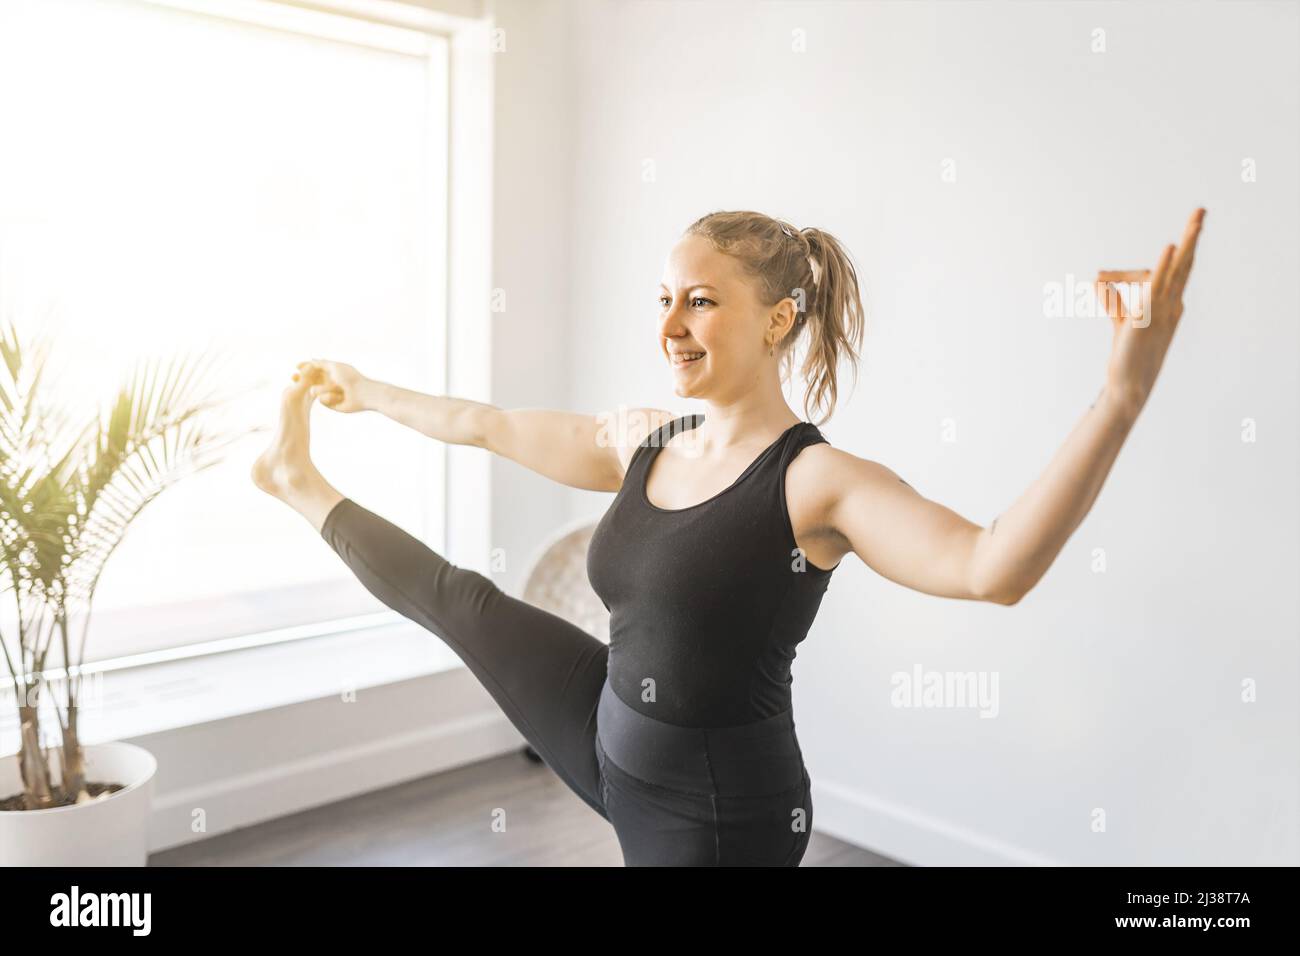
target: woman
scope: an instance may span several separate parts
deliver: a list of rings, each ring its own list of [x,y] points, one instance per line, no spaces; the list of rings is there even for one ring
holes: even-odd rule
[[[984,529],[920,495],[890,469],[830,446],[814,424],[794,416],[781,392],[793,345],[806,336],[805,401],[834,410],[839,359],[856,359],[864,322],[855,269],[835,238],[751,212],[717,212],[692,223],[669,255],[660,295],[659,344],[680,397],[703,401],[707,413],[679,418],[664,410],[642,409],[612,430],[602,416],[498,408],[470,401],[422,394],[368,379],[346,364],[320,360],[300,363],[284,396],[276,439],[253,467],[253,481],[303,514],[378,599],[438,635],[453,648],[549,766],[615,829],[627,865],[799,865],[811,836],[810,782],[796,736],[791,708],[790,663],[842,558],[850,552],[893,582],[936,596],[1014,604],[1037,583],[1087,513],[1152,387],[1176,326],[1204,210],[1194,212],[1179,247],[1166,246],[1154,271],[1102,272],[1097,281],[1115,330],[1103,390],[1043,473],[1015,504]],[[611,614],[609,645],[555,615],[513,598],[479,573],[454,566],[413,537],[337,491],[314,468],[308,450],[309,406],[317,399],[336,412],[376,411],[438,440],[489,449],[567,485],[618,493],[594,534],[587,561],[590,580]],[[1147,293],[1130,317],[1114,282],[1141,282]]]

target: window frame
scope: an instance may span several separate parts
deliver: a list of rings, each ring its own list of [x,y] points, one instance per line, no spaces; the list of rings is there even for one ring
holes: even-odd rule
[[[490,399],[492,192],[493,24],[490,16],[469,16],[386,0],[126,0],[203,16],[236,21],[420,57],[429,60],[430,98],[429,155],[437,158],[429,170],[434,264],[427,281],[445,294],[431,298],[429,346],[442,351],[443,361],[435,361],[428,392],[486,402]],[[490,570],[490,475],[488,457],[430,440],[426,452],[435,485],[428,494],[430,545],[454,563],[487,574]],[[91,661],[77,668],[78,674],[89,675],[292,642],[324,638],[391,625],[406,620],[395,611],[388,610],[229,636]],[[67,679],[63,666],[44,671],[48,680]]]

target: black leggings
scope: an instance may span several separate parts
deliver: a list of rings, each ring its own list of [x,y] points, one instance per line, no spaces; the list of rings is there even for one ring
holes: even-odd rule
[[[609,646],[565,619],[509,596],[485,575],[453,565],[416,538],[346,497],[328,513],[320,533],[367,589],[383,603],[437,635],[453,649],[540,756],[570,789],[614,827],[626,865],[799,865],[811,836],[812,808],[809,782],[790,711],[752,724],[723,728],[690,728],[648,718],[619,699],[606,682]]]

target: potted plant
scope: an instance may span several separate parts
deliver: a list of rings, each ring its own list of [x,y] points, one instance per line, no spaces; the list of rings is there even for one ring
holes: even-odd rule
[[[0,632],[7,677],[18,710],[19,752],[0,758],[0,865],[144,865],[148,851],[147,833],[155,760],[145,749],[125,742],[82,744],[77,723],[90,610],[101,573],[135,517],[170,484],[220,461],[217,452],[237,437],[212,434],[203,426],[203,413],[221,403],[200,392],[202,361],[139,362],[108,408],[100,408],[81,430],[71,426],[67,410],[44,402],[43,380],[49,355],[48,340],[25,346],[12,322],[0,328],[0,596],[11,593],[18,615],[12,633]],[[71,634],[70,619],[80,610],[84,615],[80,634]],[[54,715],[57,737],[47,718]]]

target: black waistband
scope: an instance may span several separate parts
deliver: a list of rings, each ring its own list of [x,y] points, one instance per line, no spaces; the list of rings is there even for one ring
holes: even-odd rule
[[[601,693],[597,711],[598,737],[608,760],[627,773],[646,782],[670,788],[722,796],[766,795],[787,791],[803,784],[804,763],[796,735],[792,709],[750,724],[718,728],[685,727],[656,720],[637,711],[622,701],[606,681]]]

